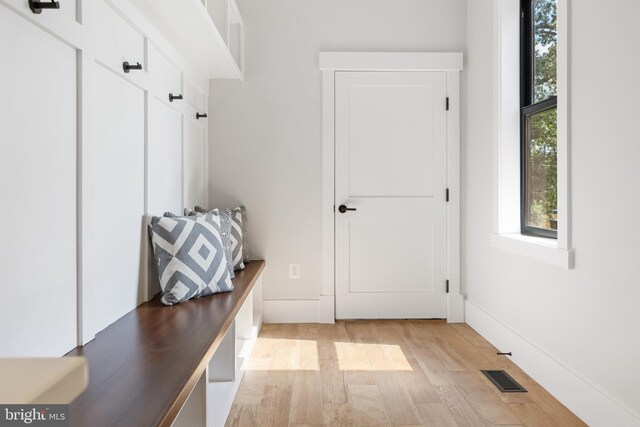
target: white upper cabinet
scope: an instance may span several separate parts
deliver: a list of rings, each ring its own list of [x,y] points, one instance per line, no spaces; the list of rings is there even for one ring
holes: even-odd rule
[[[144,67],[144,38],[112,8],[102,1],[96,1],[92,3],[95,18],[91,21],[93,38],[95,42],[95,51],[96,61],[113,71],[117,74],[129,78],[137,78],[141,70],[132,69],[127,72],[123,67],[125,62],[133,66],[139,64]]]
[[[32,11],[27,0],[3,0],[4,3],[11,9],[35,21],[39,25],[60,35],[62,39],[73,40],[77,40],[80,36],[81,29],[79,7],[80,1],[72,0],[57,0],[58,8],[49,8],[41,9],[34,7]],[[42,0],[46,2],[50,0]]]
[[[223,0],[228,2],[228,14],[227,39],[227,44],[234,60],[240,69],[244,74],[244,23],[236,2],[233,0]]]
[[[215,26],[219,31],[225,43],[228,43],[228,35],[226,30],[228,26],[229,2],[228,0],[206,0],[206,8],[207,12],[213,21]]]
[[[182,72],[164,55],[159,50],[152,42],[148,42],[147,67],[149,74],[155,83],[159,85],[158,90],[167,92],[166,100],[169,100],[169,95],[178,96],[182,94]]]
[[[177,51],[181,53],[190,64],[205,72],[208,78],[244,79],[244,74],[243,48],[244,49],[243,22],[236,4],[234,0],[179,0],[132,0],[142,13],[152,21],[164,34]]]
[[[197,111],[201,113],[206,112],[207,108],[207,98],[204,92],[191,81],[185,81],[184,95],[186,102],[190,105]]]

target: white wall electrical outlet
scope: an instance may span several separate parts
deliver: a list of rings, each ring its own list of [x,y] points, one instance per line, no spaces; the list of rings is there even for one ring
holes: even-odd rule
[[[289,279],[291,279],[295,280],[300,279],[300,264],[295,263],[291,263],[290,265],[289,263]]]

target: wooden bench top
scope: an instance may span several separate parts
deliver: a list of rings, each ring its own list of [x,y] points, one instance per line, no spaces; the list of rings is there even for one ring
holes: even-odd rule
[[[158,295],[152,300],[143,304],[99,333],[93,341],[68,353],[74,356],[83,356],[87,358],[89,369],[89,383],[87,388],[70,406],[70,421],[72,426],[84,427],[117,426],[170,426],[196,384],[253,287],[265,265],[265,261],[250,261],[243,271],[236,272],[233,291],[192,300],[172,306],[163,306]]]

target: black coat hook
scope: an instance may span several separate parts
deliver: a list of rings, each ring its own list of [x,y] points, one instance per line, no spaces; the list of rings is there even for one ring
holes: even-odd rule
[[[41,13],[43,9],[60,9],[60,5],[59,2],[55,1],[43,2],[41,1],[29,0],[29,6],[31,10],[34,14],[39,14]]]
[[[196,119],[205,118],[209,117],[208,116],[206,113],[202,114],[198,113],[196,113]]]
[[[174,95],[171,92],[169,95],[169,101],[172,102],[175,100],[181,100],[183,99],[183,95],[182,94]]]
[[[123,69],[125,73],[129,73],[131,69],[132,70],[142,70],[142,66],[139,62],[135,65],[131,65],[128,61],[125,61],[123,64]]]

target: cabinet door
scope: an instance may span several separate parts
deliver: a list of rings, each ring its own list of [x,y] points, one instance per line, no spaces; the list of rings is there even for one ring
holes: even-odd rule
[[[192,208],[196,205],[206,207],[205,181],[206,149],[205,151],[206,137],[206,120],[196,120],[189,117],[185,117],[184,128],[184,180],[185,206]]]
[[[69,1],[67,0],[59,1],[59,9],[44,9],[38,14],[34,13],[30,8],[28,0],[3,0],[6,4],[20,14],[36,21],[39,25],[56,33],[68,35],[76,34],[80,27],[78,21],[80,1]]]
[[[186,102],[199,112],[203,112],[206,110],[207,102],[205,93],[195,84],[189,80],[185,80],[184,87],[184,95]]]
[[[135,308],[146,296],[146,284],[144,279],[142,237],[146,235],[143,216],[144,210],[145,149],[144,144],[144,91],[130,83],[119,75],[99,64],[94,64],[92,92],[93,137],[83,145],[83,339],[89,338]]]
[[[144,66],[144,38],[119,14],[109,5],[101,0],[95,0],[92,5],[93,16],[91,21],[92,29],[92,39],[94,43],[96,60],[123,77],[134,81],[144,72],[136,70],[125,73],[122,66],[125,61],[133,65],[139,62]]]
[[[176,95],[182,94],[182,75],[179,69],[168,59],[163,54],[150,40],[147,49],[147,64],[149,74],[155,83],[157,83],[161,89],[166,90],[166,96],[164,99],[168,98],[169,93]],[[181,104],[185,100],[175,100],[176,103]]]
[[[0,312],[0,357],[59,357],[76,346],[77,281],[76,276],[76,146],[77,142],[76,89],[76,51],[0,4],[0,55],[5,61],[0,70],[0,91],[3,99],[0,103],[0,188],[3,222],[3,243],[0,247],[0,266],[4,304]]]
[[[149,99],[148,120],[148,197],[147,210],[149,214],[158,216],[169,210],[177,215],[182,215],[182,149],[181,114],[173,109],[165,103],[150,95]]]

